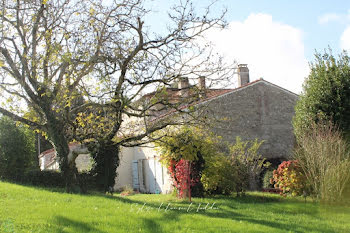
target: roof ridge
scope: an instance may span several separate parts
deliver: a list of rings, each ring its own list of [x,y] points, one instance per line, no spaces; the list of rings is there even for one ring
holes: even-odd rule
[[[268,84],[272,85],[283,90],[283,91],[287,92],[296,96],[300,96],[299,95],[295,93],[277,85],[265,80],[266,79],[261,78],[259,79],[258,79],[248,83],[236,88],[230,89],[217,89],[220,90],[227,90],[227,92],[221,93],[220,94],[211,96],[212,97],[205,98],[196,102],[182,106],[178,109],[180,110],[193,106],[197,105],[202,104],[205,102],[213,100],[214,98],[218,98],[224,95],[227,95],[234,92],[242,89],[260,82],[264,82]],[[150,121],[152,122],[160,119],[172,114],[176,112],[175,108],[174,110],[170,111],[159,116],[152,120]]]

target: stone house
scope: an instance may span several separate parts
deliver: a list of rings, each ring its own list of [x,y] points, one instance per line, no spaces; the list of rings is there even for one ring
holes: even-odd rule
[[[264,158],[271,160],[285,160],[291,155],[295,142],[292,124],[292,119],[295,113],[294,107],[298,99],[298,95],[265,80],[261,79],[253,82],[249,82],[249,75],[247,66],[241,66],[240,69],[244,69],[245,73],[238,75],[238,79],[239,87],[228,92],[205,101],[201,103],[207,110],[208,117],[217,118],[217,123],[211,128],[214,132],[228,142],[235,142],[236,136],[240,136],[243,140],[253,140],[257,138],[264,141],[260,151]]]
[[[294,107],[298,98],[298,95],[267,81],[262,79],[250,82],[249,75],[249,71],[247,65],[239,65],[238,70],[238,87],[234,89],[207,89],[205,83],[205,77],[200,77],[198,83],[199,87],[204,90],[202,99],[192,105],[205,110],[205,115],[210,119],[214,119],[215,123],[212,127],[212,131],[230,143],[235,143],[236,136],[240,136],[243,140],[253,140],[257,138],[264,141],[260,151],[263,157],[273,163],[278,163],[282,160],[288,159],[291,154],[295,142],[292,125],[292,119],[294,115]],[[166,168],[162,166],[159,161],[159,154],[150,144],[144,147],[122,148],[120,155],[120,164],[117,170],[118,175],[116,179],[115,189],[121,189],[122,187],[129,186],[142,192],[153,193],[166,193],[171,191],[171,180]],[[174,99],[183,96],[188,96],[191,89],[188,79],[183,78],[177,87],[167,89]],[[170,113],[165,113],[158,116],[165,117]],[[43,165],[42,170],[47,168]]]

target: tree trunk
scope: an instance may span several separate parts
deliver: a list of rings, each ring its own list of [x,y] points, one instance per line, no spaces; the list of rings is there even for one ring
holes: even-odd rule
[[[107,192],[114,187],[116,174],[116,170],[119,164],[119,146],[114,144],[100,143],[100,147],[99,147],[97,152],[93,156],[95,163],[92,173],[95,175],[98,188],[102,191]]]
[[[58,160],[60,169],[64,178],[65,182],[66,192],[72,192],[77,184],[77,170],[75,164],[71,166],[68,159],[69,152],[69,143],[67,138],[64,132],[63,124],[56,120],[50,119],[48,122],[48,135],[49,139],[53,146],[56,152],[56,157]]]

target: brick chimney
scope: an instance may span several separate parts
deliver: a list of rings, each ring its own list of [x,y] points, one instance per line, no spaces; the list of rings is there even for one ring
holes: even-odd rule
[[[205,76],[200,76],[198,79],[198,84],[197,84],[199,89],[202,90],[206,89],[206,80]]]
[[[238,67],[237,71],[238,75],[238,87],[240,87],[249,83],[250,82],[249,77],[249,70],[247,66],[247,64],[239,64]]]
[[[199,92],[199,97],[201,98],[205,98],[206,96],[206,77],[204,76],[200,76],[198,79],[197,88],[198,86]]]
[[[180,77],[180,79],[178,85],[178,89],[180,89],[180,96],[184,97],[188,97],[189,95],[189,81],[187,77]]]

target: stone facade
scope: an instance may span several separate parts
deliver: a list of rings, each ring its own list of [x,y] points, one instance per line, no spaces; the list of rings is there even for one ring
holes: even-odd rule
[[[267,159],[285,159],[291,156],[295,141],[293,132],[292,121],[294,114],[294,107],[298,98],[296,94],[263,80],[258,80],[238,88],[220,96],[206,101],[200,104],[202,108],[206,109],[209,118],[214,119],[212,130],[219,135],[225,140],[229,142],[235,142],[236,136],[240,136],[244,140],[253,140],[257,138],[265,141],[261,147],[260,153]]]

